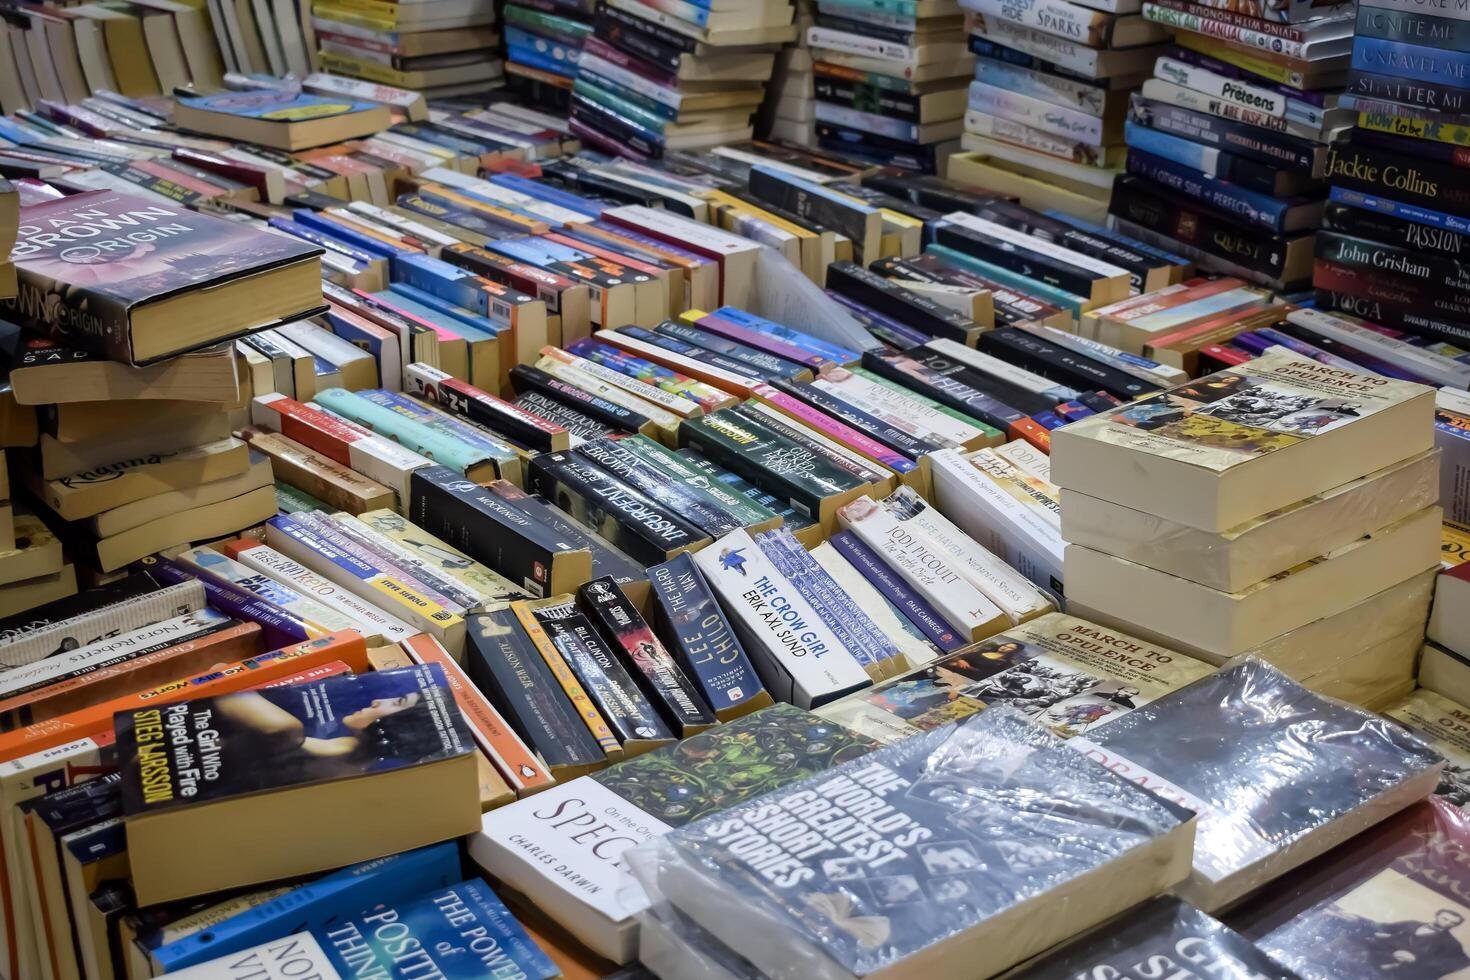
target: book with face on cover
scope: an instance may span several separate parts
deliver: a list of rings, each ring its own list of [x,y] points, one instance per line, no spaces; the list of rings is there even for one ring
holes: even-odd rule
[[[627,854],[626,859],[653,901],[666,900],[768,975],[830,980],[911,976],[947,980],[994,975],[1174,885],[1188,874],[1195,815],[1083,756],[1011,709],[999,708],[888,746],[680,828]]]
[[[1434,388],[1325,364],[1275,347],[1249,362],[1081,420],[1054,432],[1051,477],[1058,486],[1210,531],[1222,531],[1431,449],[1434,441]]]
[[[325,870],[473,832],[480,813],[473,740],[438,665],[423,665],[267,690],[242,692],[119,713],[116,724],[134,889],[142,905]],[[300,823],[289,845],[270,832],[289,816]],[[394,818],[364,822],[359,815],[393,800]]]
[[[1226,920],[1277,962],[1308,980],[1378,980],[1401,977],[1445,979],[1463,977],[1470,969],[1470,877],[1465,860],[1466,847],[1470,847],[1470,825],[1464,812],[1436,797],[1402,811],[1294,873],[1233,912]]]
[[[31,332],[43,334],[65,346],[92,351],[125,363],[143,365],[267,327],[313,315],[322,308],[318,247],[160,201],[108,191],[96,191],[34,205],[22,210],[19,238],[11,254],[19,275],[20,295],[0,305],[0,311]]]
[[[1012,706],[1062,739],[1083,735],[1213,672],[1212,665],[1073,616],[1053,613],[1009,629],[974,646],[950,654],[918,670],[817,709],[821,716],[889,744],[1002,704]]]
[[[773,706],[583,778],[572,780],[491,813],[470,843],[470,853],[480,865],[522,893],[599,954],[619,962],[630,962],[637,949],[636,915],[648,906],[620,855],[633,846],[870,751],[874,741],[784,703]]]

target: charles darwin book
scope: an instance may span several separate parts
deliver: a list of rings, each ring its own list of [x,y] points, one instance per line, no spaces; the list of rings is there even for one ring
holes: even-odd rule
[[[524,894],[597,953],[619,963],[635,959],[638,934],[637,916],[650,902],[622,859],[623,852],[691,823],[863,755],[875,746],[872,741],[790,705],[776,705],[582,779],[562,784],[536,797],[502,808],[470,842],[470,853],[477,863]],[[578,870],[576,875],[556,875],[538,854],[553,854]],[[595,826],[620,827],[622,832],[599,834],[596,848],[588,848],[578,835]]]
[[[1089,733],[1214,671],[1207,663],[1073,616],[1052,613],[1001,632],[977,645],[952,653],[916,671],[818,709],[822,716],[888,743],[939,727],[1000,704],[1009,705],[1059,737],[1068,738]]]
[[[140,903],[146,904],[333,868],[469,833],[479,824],[479,807],[473,741],[436,665],[325,680],[314,684],[224,695],[135,710],[118,716],[117,731],[132,879]],[[270,803],[282,814],[314,812],[313,828],[284,848],[271,832]],[[400,819],[362,823],[354,817],[377,804],[386,792],[398,800]],[[221,850],[207,845],[226,832],[238,846]]]
[[[539,600],[527,606],[544,632],[576,676],[621,745],[625,759],[674,741],[671,731],[588,616],[578,606],[575,596],[568,595]]]
[[[1167,792],[1200,815],[1192,873],[1175,894],[1207,911],[1224,906],[1429,794],[1439,782],[1442,758],[1398,724],[1313,693],[1263,661],[1250,656],[1171,695],[1144,706],[1071,744],[1116,772]],[[1289,802],[1312,799],[1309,808]]]
[[[1090,761],[1009,708],[999,709],[890,745],[769,794],[674,830],[648,849],[652,861],[635,866],[644,883],[766,973],[779,974],[783,963],[808,962],[813,976],[844,978],[893,974],[919,964],[936,978],[996,974],[1170,886],[1187,873],[1193,814]],[[885,828],[864,848],[847,848],[820,829],[870,810],[885,812]],[[771,812],[779,815],[806,842],[786,846],[767,819]],[[1100,871],[1111,883],[1081,903],[1071,899]],[[813,800],[811,809],[798,816],[787,809],[799,799]],[[762,855],[742,853],[758,840]],[[1028,929],[1013,926],[1024,915]]]
[[[589,457],[562,453],[543,453],[532,461],[528,483],[531,490],[542,494],[580,521],[596,527],[601,535],[635,559],[646,564],[656,564],[686,550],[696,550],[710,541],[709,534],[647,496],[614,472],[593,462]]]
[[[1365,373],[1358,373],[1274,349],[1248,363],[1055,430],[1052,475],[1058,485],[1208,530],[1221,531],[1431,448],[1433,426],[1426,420],[1423,438],[1415,438],[1415,419],[1433,416],[1432,389]],[[1120,472],[1116,460],[1125,458],[1138,467],[1138,478]]]
[[[22,325],[68,346],[93,351],[128,364],[143,365],[265,327],[315,314],[322,306],[318,261],[320,250],[283,236],[247,229],[237,224],[156,201],[104,190],[39,204],[24,210],[20,236],[11,254],[20,279],[20,294],[2,306]],[[92,271],[85,286],[76,283],[75,268],[84,252]]]
[[[680,444],[697,450],[722,466],[777,494],[813,520],[827,528],[834,526],[836,509],[868,489],[867,482],[803,446],[779,435],[769,427],[729,410],[723,410],[702,417],[683,420],[679,430]]]
[[[1141,968],[1186,976],[1199,970],[1218,969],[1273,980],[1304,980],[1238,932],[1187,903],[1171,897],[1158,897],[1029,964],[1014,975],[1014,980],[1046,980],[1058,977],[1125,977]]]
[[[1432,797],[1389,818],[1289,876],[1231,916],[1232,924],[1276,961],[1308,980],[1365,980],[1407,968],[1427,976],[1449,977],[1470,965],[1470,954],[1459,930],[1470,912],[1464,899],[1465,873],[1458,859],[1470,833],[1463,810]]]
[[[685,554],[649,570],[656,629],[676,659],[720,720],[726,722],[771,704],[772,699],[756,673],[740,641],[692,556]]]
[[[371,972],[420,970],[451,980],[467,980],[499,974],[538,980],[552,980],[561,971],[484,881],[468,880],[451,886],[435,888],[406,901],[378,905],[366,911],[257,945],[178,972],[186,980],[224,980],[259,970],[305,970],[322,980],[345,980]]]
[[[514,613],[507,609],[471,617],[469,622],[464,666],[473,683],[491,702],[523,741],[535,751],[557,781],[564,781],[605,765],[607,760],[602,748],[574,711],[573,706]]]
[[[414,472],[408,514],[412,522],[534,594],[559,594],[570,590],[592,578],[592,556],[589,550],[574,544],[485,488],[447,468],[435,466]]]

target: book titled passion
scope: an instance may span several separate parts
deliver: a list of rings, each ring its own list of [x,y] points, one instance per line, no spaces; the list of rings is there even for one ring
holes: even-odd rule
[[[245,303],[254,293],[246,279],[302,265],[308,277],[319,278],[317,258],[323,250],[289,237],[265,232],[153,199],[99,190],[23,208],[18,238],[11,255],[19,277],[18,296],[0,303],[0,309],[25,329],[44,334],[66,346],[96,352],[126,363],[144,363],[310,313],[321,306],[319,281],[315,295],[281,308],[271,305],[294,297],[298,282],[269,302]],[[224,314],[204,335],[175,336],[164,309],[187,294],[218,290],[233,283],[244,286],[235,315]]]

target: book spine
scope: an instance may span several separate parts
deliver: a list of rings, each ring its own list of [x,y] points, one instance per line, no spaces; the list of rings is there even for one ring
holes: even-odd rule
[[[849,81],[817,74],[813,81],[816,98],[820,101],[870,114],[875,113],[905,122],[916,123],[921,122],[921,103],[918,97],[891,91],[865,81]]]
[[[215,577],[160,556],[151,556],[141,561],[147,573],[167,585],[197,579],[204,586],[210,606],[232,617],[257,623],[262,627],[269,643],[278,647],[319,638],[325,634],[309,625],[291,613]]]
[[[966,8],[980,12],[988,17],[1021,25],[1085,45],[1096,46],[1105,44],[1111,31],[1112,19],[1107,14],[1057,0],[1021,0],[1017,2],[1002,0],[966,0]]]
[[[720,343],[718,338],[709,338],[709,346],[702,346],[682,339],[673,333],[653,332],[629,325],[616,333],[620,336],[613,341],[631,341],[680,356],[675,362],[688,361],[692,366],[702,364],[721,373],[717,378],[738,392],[749,387],[750,382],[807,373],[797,365],[786,364],[778,369],[772,369],[754,358],[742,359],[729,356],[715,349],[721,347],[739,347],[730,342]],[[677,332],[678,326],[666,321]],[[757,355],[761,352],[749,351]]]
[[[734,631],[691,556],[686,554],[649,570],[660,623],[676,657],[688,674],[699,683],[705,699],[723,722],[759,706],[769,698]]]
[[[1394,76],[1470,90],[1470,55],[1460,51],[1453,51],[1362,36],[1354,41],[1351,66],[1356,71]]]
[[[916,360],[899,355],[885,356],[872,351],[864,355],[864,366],[878,374],[902,385],[912,388],[942,404],[947,405],[1005,432],[1012,438],[1026,439],[1044,450],[1049,450],[1049,437],[1042,427],[1019,411],[957,378],[949,377],[927,367]]]
[[[1226,149],[1245,157],[1315,174],[1318,163],[1318,147],[1284,134],[1272,133],[1257,127],[1152,99],[1145,99],[1135,94],[1130,105],[1130,118],[1141,125],[1159,129],[1167,133]]]
[[[566,601],[555,605],[539,605],[535,607],[536,618],[574,673],[620,743],[634,743],[623,750],[626,757],[642,749],[673,741],[670,731],[589,621],[577,608],[569,596]]]
[[[620,439],[616,444],[622,451],[632,454],[664,474],[665,479],[671,479],[702,495],[713,507],[722,511],[739,526],[748,527],[767,524],[775,520],[774,512],[751,501],[739,494],[728,490],[718,483],[711,481],[677,453],[649,438]]]
[[[971,82],[969,93],[969,107],[976,111],[1016,122],[1063,139],[1093,145],[1101,145],[1104,138],[1104,120],[1097,116],[1062,106],[1028,95],[1011,91],[980,81]]]
[[[1036,250],[1043,243],[1032,241],[1032,247],[968,226],[946,222],[934,227],[934,239],[936,243],[1016,273],[1028,275],[1047,285],[1085,299],[1090,297],[1098,277],[1069,263]]]
[[[1390,215],[1348,206],[1340,203],[1329,203],[1324,212],[1323,227],[1328,230],[1356,237],[1421,251],[1428,254],[1452,258],[1470,254],[1470,234],[1459,232]]]
[[[916,50],[908,45],[862,34],[814,26],[807,29],[806,42],[809,47],[826,49],[837,52],[869,58],[878,58],[910,65],[915,64]]]
[[[566,448],[566,430],[428,365],[414,363],[407,366],[405,377],[409,390],[441,405],[453,412],[509,437],[521,444],[538,451],[549,451]]]
[[[679,431],[679,444],[692,448],[759,486],[772,490],[810,519],[819,521],[824,501],[853,489],[845,474],[837,475],[809,450],[777,436],[768,429],[749,424],[746,420],[721,412],[682,422]]]
[[[1470,279],[1463,263],[1456,259],[1427,257],[1414,250],[1351,237],[1334,232],[1323,231],[1317,237],[1317,259],[1341,270],[1351,270],[1362,273],[1370,281],[1393,282],[1407,288],[1432,290],[1437,298],[1445,293],[1458,302],[1470,309]]]
[[[609,762],[623,757],[620,743],[573,671],[551,638],[537,614],[537,605],[529,602],[512,603],[511,610],[536,651],[572,706],[576,716],[595,740]],[[555,600],[540,600],[543,604]]]
[[[1386,74],[1353,71],[1349,76],[1345,92],[1348,95],[1409,105],[1450,115],[1470,115],[1470,89],[1439,83],[1429,83]]]
[[[1218,180],[1187,167],[1138,150],[1130,150],[1127,162],[1128,172],[1180,193],[1232,216],[1275,233],[1282,232],[1293,202],[1255,193]]]
[[[1251,48],[1256,48],[1289,57],[1302,57],[1306,48],[1302,42],[1289,40],[1271,33],[1254,30],[1227,21],[1174,9],[1154,3],[1145,3],[1141,9],[1145,19],[1174,29],[1187,31]]]
[[[987,19],[984,23],[987,35],[1000,44],[1049,63],[1056,68],[1066,69],[1090,78],[1095,76],[1098,69],[1098,49],[1057,35],[1035,30],[1000,19]]]
[[[638,432],[650,427],[650,420],[624,407],[608,401],[537,368],[527,365],[517,365],[511,369],[510,376],[512,387],[521,394],[536,393],[558,402],[566,404],[600,423],[624,432]]]
[[[1265,19],[1215,5],[1206,5],[1209,18],[1250,30],[1278,37],[1288,41],[1302,42],[1310,39],[1308,30],[1291,24]],[[1184,0],[1154,0],[1158,5],[1178,11],[1193,12],[1192,5]]]
[[[1184,208],[1160,192],[1158,185],[1148,184],[1135,177],[1119,178],[1109,208],[1111,214],[1180,242],[1196,245],[1210,254],[1223,256],[1232,262],[1273,278],[1281,277],[1286,259],[1285,241],[1262,233],[1254,234],[1208,212],[1193,208]]]
[[[767,332],[747,317],[739,316],[731,308],[722,307],[719,311],[698,319],[694,324],[699,328],[790,362],[800,364],[818,373],[833,363],[830,351],[804,348],[790,338]],[[834,363],[852,363],[859,356],[854,352],[844,352],[845,359]]]
[[[1369,194],[1383,193],[1396,200],[1458,215],[1470,215],[1470,184],[1456,168],[1428,163],[1414,157],[1350,143],[1337,143],[1329,149],[1327,175],[1334,183]]]
[[[583,444],[573,454],[603,469],[672,514],[684,520],[710,537],[719,537],[742,526],[740,522],[727,513],[707,504],[684,486],[669,480],[667,475],[626,447],[624,440],[605,440]]]
[[[879,312],[912,325],[930,335],[967,343],[975,326],[972,320],[920,294],[912,292],[853,262],[836,262],[827,271],[827,288],[846,294]]]
[[[920,461],[924,455],[944,447],[941,443],[928,441],[908,431],[899,428],[828,391],[810,384],[775,382],[772,387],[791,398],[798,400],[862,433],[866,433],[873,439],[892,450],[902,458]]]
[[[913,459],[905,457],[883,443],[831,416],[813,405],[783,390],[763,384],[753,394],[758,400],[808,426],[830,439],[897,473],[904,474],[915,471],[919,466]]]
[[[1287,115],[1288,100],[1285,95],[1266,88],[1250,85],[1192,64],[1168,57],[1158,59],[1155,68],[1156,77],[1193,90],[1218,97],[1242,107],[1279,117]]]
[[[181,561],[214,575],[283,609],[293,612],[306,622],[325,632],[361,628],[358,621],[336,610],[323,606],[307,596],[285,586],[269,576],[246,567],[210,548],[198,548],[178,555]]]
[[[976,209],[977,215],[1014,230],[1028,234],[1079,255],[1086,256],[1128,272],[1133,290],[1145,292],[1145,281],[1149,274],[1164,264],[1158,258],[1133,247],[1104,230],[1092,231],[1048,216],[1026,207],[1008,202],[997,203]]]
[[[1470,324],[1464,324],[1430,316],[1413,307],[1397,307],[1371,299],[1325,289],[1318,289],[1315,294],[1319,304],[1326,308],[1356,316],[1374,323],[1420,336],[1432,342],[1442,343],[1470,350]]]
[[[577,594],[580,607],[625,662],[633,665],[633,675],[665,719],[682,738],[715,725],[716,718],[700,697],[687,677],[633,605],[610,578],[601,578],[582,586]]]
[[[1159,386],[1143,381],[1099,363],[1091,358],[1062,348],[1032,334],[1011,328],[986,332],[981,338],[980,349],[993,351],[1009,360],[1049,377],[1082,388],[1099,388],[1121,398],[1129,399],[1158,392]]]
[[[60,650],[81,648],[107,637],[137,629],[147,625],[203,609],[206,603],[204,586],[199,581],[189,580],[159,590],[125,598],[91,612],[68,618],[22,633],[11,633],[0,645],[0,668],[10,670],[45,659]]]
[[[947,654],[968,644],[969,636],[958,631],[924,598],[907,585],[879,556],[849,531],[843,531],[831,537],[831,544],[857,571],[932,643]]]
[[[669,512],[609,472],[580,462],[569,454],[549,453],[538,456],[531,464],[529,480],[530,488],[540,493],[579,520],[594,526],[614,545],[645,565],[666,561],[679,551],[695,547],[709,537],[698,528]]]
[[[821,122],[857,130],[893,140],[920,142],[923,131],[921,124],[899,119],[893,119],[877,114],[819,101],[814,108],[815,118]]]
[[[238,562],[282,582],[303,590],[317,602],[333,607],[353,621],[353,627],[366,637],[380,636],[390,642],[400,642],[413,634],[415,630],[374,605],[335,585],[323,576],[263,544],[240,548],[230,547],[229,551]]]
[[[977,61],[975,79],[996,88],[1024,95],[1101,118],[1106,111],[1109,94],[1108,89],[1025,66],[983,57]]]
[[[1081,141],[1066,139],[1010,119],[988,113],[971,106],[963,119],[966,133],[991,139],[1074,163],[1098,167],[1105,158],[1100,152],[1101,148]]]
[[[705,410],[710,411],[729,405],[734,398],[725,392],[597,339],[585,338],[569,346],[568,353],[640,381],[675,396],[693,401]]]

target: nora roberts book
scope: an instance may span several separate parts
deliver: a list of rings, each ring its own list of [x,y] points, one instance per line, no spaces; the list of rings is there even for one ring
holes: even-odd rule
[[[225,92],[199,97],[181,97],[176,100],[173,121],[178,127],[234,141],[256,143],[288,151],[318,147],[375,134],[393,124],[388,106],[339,98],[325,98],[297,92],[264,89]]]
[[[125,363],[142,365],[316,313],[323,307],[320,284],[320,249],[289,237],[260,231],[150,198],[99,190],[23,208],[20,233],[12,254],[19,276],[19,296],[0,304],[0,310],[28,331],[44,334],[64,346],[96,352]]]
[[[474,743],[439,665],[422,665],[270,689],[247,691],[120,713],[115,722],[133,886],[140,906],[327,870],[472,833],[479,828],[480,809]],[[361,820],[363,813],[381,814],[381,819]]]
[[[1434,388],[1318,362],[1274,346],[1257,359],[1082,420],[1052,433],[1051,478],[1058,486],[1208,531],[1221,532],[1431,449],[1434,436]]]

